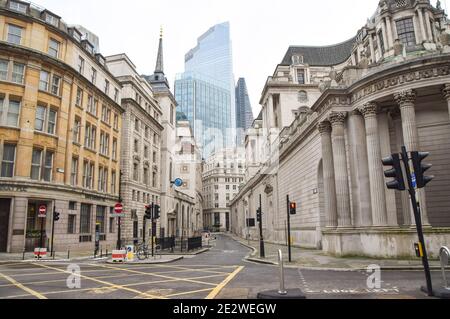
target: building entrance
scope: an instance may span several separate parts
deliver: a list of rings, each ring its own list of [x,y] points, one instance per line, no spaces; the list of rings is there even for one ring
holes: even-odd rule
[[[9,231],[9,221],[10,213],[11,199],[0,199],[0,252],[7,252],[7,247]]]

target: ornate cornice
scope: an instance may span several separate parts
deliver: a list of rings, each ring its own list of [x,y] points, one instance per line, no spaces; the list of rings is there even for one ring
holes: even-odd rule
[[[379,109],[377,104],[374,102],[369,102],[360,107],[359,110],[363,115],[366,119],[367,118],[371,116],[376,116],[378,112]]]
[[[416,94],[415,90],[410,89],[412,90],[399,91],[401,92],[394,93],[394,99],[399,106],[403,106],[405,104],[413,104],[416,100]]]
[[[327,121],[322,121],[324,122],[320,122],[317,126],[318,131],[322,134],[327,133],[331,133],[332,131],[331,123]]]
[[[346,112],[332,112],[329,116],[328,118],[332,125],[343,125],[345,121],[347,115]]]
[[[442,90],[443,95],[446,100],[449,101],[450,101],[450,84],[445,84]]]

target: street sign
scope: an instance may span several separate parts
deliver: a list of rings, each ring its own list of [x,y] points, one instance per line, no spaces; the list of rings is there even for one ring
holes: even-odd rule
[[[411,173],[412,185],[414,189],[417,188],[417,181],[415,173]]]
[[[38,218],[46,218],[47,206],[45,205],[40,205],[39,208]]]
[[[117,203],[114,208],[114,212],[111,217],[125,217],[125,215],[123,209],[123,204],[121,203]]]

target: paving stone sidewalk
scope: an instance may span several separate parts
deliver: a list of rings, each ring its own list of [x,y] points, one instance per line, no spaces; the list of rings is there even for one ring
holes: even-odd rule
[[[350,270],[359,270],[366,269],[370,265],[378,265],[383,269],[407,270],[412,269],[423,269],[422,263],[421,259],[383,259],[356,257],[350,257],[340,258],[326,255],[320,250],[307,249],[295,247],[291,247],[292,259],[292,263],[287,262],[288,258],[288,246],[275,244],[265,242],[265,258],[260,258],[259,247],[259,241],[246,240],[233,235],[229,235],[235,240],[246,246],[254,250],[246,259],[251,261],[274,264],[278,264],[278,249],[282,250],[286,267],[298,267],[306,269]],[[441,269],[440,260],[429,260],[431,269]]]

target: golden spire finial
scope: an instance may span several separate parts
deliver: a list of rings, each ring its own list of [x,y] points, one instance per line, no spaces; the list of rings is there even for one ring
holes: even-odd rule
[[[161,24],[160,29],[160,38],[164,37],[163,36],[163,28]]]

